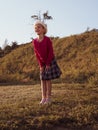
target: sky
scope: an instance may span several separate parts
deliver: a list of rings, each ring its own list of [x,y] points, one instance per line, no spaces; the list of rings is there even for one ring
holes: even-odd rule
[[[33,15],[37,15],[40,13],[41,15],[47,11],[48,9],[48,15],[52,16],[54,18],[51,20],[47,20],[46,22],[48,27],[48,31],[47,36],[60,37],[66,37],[71,35],[78,34],[85,32],[87,30],[88,26],[90,30],[94,28],[98,29],[98,0],[0,0],[0,47],[3,47],[5,42],[5,40],[7,44],[11,45],[11,43],[15,41],[19,44],[24,44],[30,42],[32,37],[35,38],[36,36],[35,32],[34,31],[33,25],[35,21],[30,17]]]

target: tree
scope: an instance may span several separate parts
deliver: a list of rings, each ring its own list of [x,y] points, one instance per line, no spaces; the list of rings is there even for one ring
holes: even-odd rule
[[[0,48],[0,58],[3,57],[4,53],[1,47]]]
[[[15,41],[13,41],[12,44],[11,48],[14,49],[18,47],[18,43]]]
[[[6,46],[4,49],[4,53],[5,55],[9,53],[10,51],[11,53],[11,46],[7,45]]]
[[[90,28],[91,27],[87,27],[86,32],[89,32]]]
[[[40,11],[38,15],[32,15],[31,18],[33,18],[35,20],[39,20],[44,22],[45,20],[49,20],[53,19],[51,15],[50,17],[48,14],[48,11],[46,11],[46,12],[42,14],[42,17],[40,13]]]
[[[6,38],[5,40],[2,48],[5,49],[8,44],[8,40]]]

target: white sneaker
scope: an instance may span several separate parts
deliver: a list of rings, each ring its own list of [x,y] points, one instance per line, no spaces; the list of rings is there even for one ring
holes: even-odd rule
[[[46,99],[42,99],[40,102],[40,104],[44,104],[46,101]]]
[[[49,98],[46,99],[44,104],[50,104],[51,103],[51,99]]]

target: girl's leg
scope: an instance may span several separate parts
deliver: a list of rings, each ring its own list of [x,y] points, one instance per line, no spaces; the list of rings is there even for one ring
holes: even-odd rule
[[[46,82],[47,90],[46,97],[48,102],[49,101],[50,103],[51,97],[51,93],[52,87],[51,80],[47,80]]]
[[[42,95],[42,99],[40,103],[44,103],[46,99],[46,90],[47,92],[46,81],[45,80],[41,80],[41,89]]]

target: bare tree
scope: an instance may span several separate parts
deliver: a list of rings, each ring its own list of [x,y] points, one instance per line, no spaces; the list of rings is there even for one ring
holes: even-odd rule
[[[86,32],[89,32],[90,28],[91,27],[87,27]]]
[[[6,38],[5,40],[2,48],[5,49],[8,44],[8,40]]]
[[[48,14],[48,11],[45,12],[47,13],[43,13],[43,18],[44,20],[48,20],[53,19],[51,15],[50,17]]]
[[[40,11],[38,15],[32,15],[31,18],[33,18],[35,20],[40,20],[44,22],[45,20],[49,20],[53,19],[51,15],[50,17],[48,14],[48,11],[46,11],[46,12],[42,14],[42,17],[40,13]]]
[[[34,19],[37,20],[39,19],[37,15],[34,15],[30,17]]]

